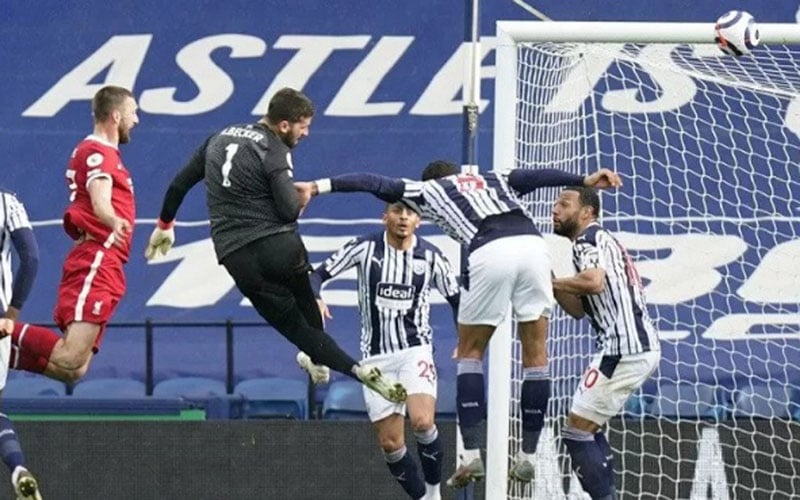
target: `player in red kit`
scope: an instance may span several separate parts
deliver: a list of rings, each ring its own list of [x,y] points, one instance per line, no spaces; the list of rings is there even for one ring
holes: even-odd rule
[[[64,231],[76,242],[64,261],[54,318],[64,335],[43,327],[19,322],[14,325],[11,343],[16,346],[10,360],[10,367],[40,373],[67,382],[74,382],[86,373],[92,356],[98,351],[106,326],[125,291],[126,284],[124,265],[128,260],[135,215],[134,193],[130,175],[122,161],[117,145],[129,142],[131,129],[138,123],[136,102],[130,90],[115,86],[105,86],[96,93],[92,102],[94,125],[93,133],[80,142],[72,153],[66,173],[69,192],[69,203],[63,218]]]

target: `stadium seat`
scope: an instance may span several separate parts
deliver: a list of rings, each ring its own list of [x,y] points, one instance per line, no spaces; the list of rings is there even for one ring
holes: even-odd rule
[[[214,398],[226,395],[226,385],[220,380],[202,377],[180,377],[165,380],[158,383],[153,390],[153,396],[164,398],[177,397],[188,401],[197,402],[205,402]]]
[[[259,378],[241,381],[235,388],[234,392],[240,395],[245,399],[242,413],[242,418],[292,418],[301,420],[307,418],[309,405],[308,396],[308,385],[306,381],[276,377],[269,378]]]
[[[322,415],[323,419],[336,420],[363,420],[368,419],[367,411],[363,395],[362,385],[359,382],[343,380],[332,383],[329,388],[323,404]]]
[[[726,414],[726,405],[718,391],[710,385],[681,383],[661,383],[657,392],[647,406],[646,413],[655,417],[678,418],[710,419],[717,420],[725,418]]]
[[[439,379],[437,385],[436,419],[455,420],[457,416],[456,387],[456,380],[443,380]]]
[[[66,387],[64,383],[48,378],[41,376],[33,377],[18,377],[7,380],[6,385],[2,392],[2,398],[20,398],[43,397],[61,397],[66,395]]]
[[[796,404],[791,402],[791,389],[785,385],[769,384],[754,384],[735,391],[732,404],[733,416],[737,418],[747,417],[766,418],[790,418],[797,409]]]
[[[93,379],[82,382],[75,386],[73,390],[73,397],[88,398],[121,399],[133,399],[146,397],[146,388],[143,382],[136,380],[124,378],[102,378],[98,379]]]

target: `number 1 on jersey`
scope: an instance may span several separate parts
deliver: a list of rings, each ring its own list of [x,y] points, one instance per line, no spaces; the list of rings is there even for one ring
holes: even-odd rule
[[[232,143],[227,145],[225,149],[226,153],[226,159],[224,163],[221,168],[221,172],[223,177],[222,184],[223,187],[230,187],[231,183],[229,179],[230,172],[233,166],[232,161],[239,148],[239,145],[235,143]]]

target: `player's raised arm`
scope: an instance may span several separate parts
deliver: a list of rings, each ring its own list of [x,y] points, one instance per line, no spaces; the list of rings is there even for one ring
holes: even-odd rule
[[[573,174],[557,169],[514,169],[509,173],[508,178],[509,185],[522,195],[527,194],[539,188],[546,187],[571,186],[582,186],[600,188],[621,187],[621,179],[616,173],[608,169],[603,168],[592,174],[586,176]]]
[[[187,164],[172,180],[165,194],[160,214],[145,251],[145,257],[148,261],[158,254],[165,255],[174,243],[174,219],[181,204],[187,192],[204,178],[205,162],[204,158],[207,140],[194,154]]]
[[[406,194],[408,181],[364,172],[345,174],[329,178],[319,179],[310,183],[297,183],[296,187],[301,194],[310,197],[332,192],[365,192],[373,194],[378,198],[389,203],[400,201]]]

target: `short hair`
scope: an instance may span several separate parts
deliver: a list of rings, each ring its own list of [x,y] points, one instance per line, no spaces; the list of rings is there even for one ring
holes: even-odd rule
[[[459,173],[458,167],[453,163],[443,160],[436,160],[429,163],[422,172],[422,180],[424,181],[455,175]]]
[[[305,118],[313,117],[315,109],[312,102],[306,95],[299,91],[288,87],[284,87],[276,92],[270,100],[266,116],[269,123],[275,125],[283,121],[294,123],[298,122]]]
[[[120,110],[126,99],[134,97],[131,91],[125,88],[118,86],[109,85],[102,88],[96,92],[92,100],[92,112],[95,122],[102,122],[107,120],[115,110]]]
[[[595,218],[599,217],[600,213],[600,199],[597,190],[588,187],[580,186],[570,186],[565,188],[565,190],[578,192],[579,196],[579,202],[581,207],[589,206],[593,209]]]
[[[407,209],[419,215],[417,208],[406,202],[402,200],[399,200],[394,202],[387,202],[385,208],[384,212],[389,212],[391,208],[396,206],[398,207]]]

